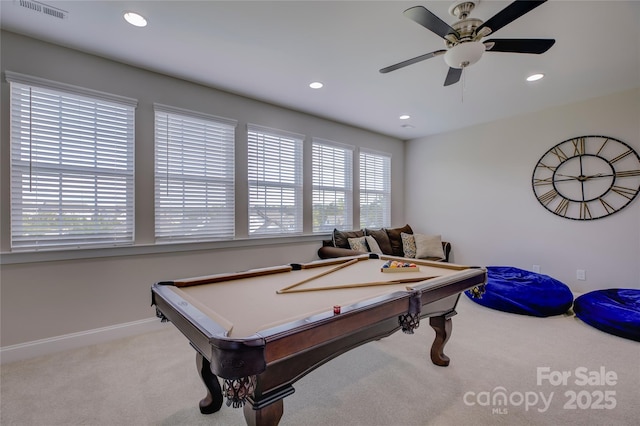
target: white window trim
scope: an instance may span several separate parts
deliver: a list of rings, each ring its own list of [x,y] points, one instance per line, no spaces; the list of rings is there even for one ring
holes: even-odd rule
[[[300,139],[304,141],[306,136],[305,135],[289,131],[273,128],[256,124],[251,123],[247,123],[246,127],[247,133],[250,131],[254,131],[258,132],[267,133],[287,138]]]
[[[138,101],[137,99],[122,96],[78,86],[54,81],[38,77],[27,75],[6,70],[4,72],[6,81],[19,83],[27,85],[31,85],[56,90],[64,91],[82,96],[97,97],[108,101],[120,103],[137,109]]]
[[[389,189],[388,194],[389,198],[388,203],[388,211],[386,212],[388,223],[379,224],[379,226],[384,227],[391,226],[391,198],[392,188],[391,173],[392,157],[391,153],[386,152],[367,148],[360,148],[358,154],[358,160],[357,158],[359,175],[358,178],[359,185],[358,192],[358,201],[359,215],[358,220],[361,222],[362,208],[362,202],[361,195],[363,191],[362,186],[362,174],[363,172],[360,168],[360,154],[366,154],[376,156],[384,157],[388,158],[389,162]],[[361,227],[366,226],[360,223],[360,224]]]
[[[233,127],[237,127],[238,121],[234,119],[227,118],[200,112],[182,108],[167,105],[158,103],[153,104],[154,111],[157,111],[167,113],[171,113],[191,116],[205,120],[211,120],[219,122]]]
[[[357,154],[364,153],[386,157],[388,157],[391,162],[392,158],[392,154],[388,152],[362,147],[360,147]]]
[[[358,203],[355,199],[355,193],[354,189],[355,185],[355,166],[354,162],[356,158],[359,158],[359,154],[356,153],[356,146],[321,138],[313,137],[312,140],[312,156],[313,154],[313,145],[320,145],[329,146],[351,152],[350,177],[349,187],[345,189],[345,199],[348,199],[350,204],[350,211],[348,211],[349,217],[345,219],[349,222],[344,226],[349,229],[353,228],[354,206]],[[311,186],[312,188],[312,214],[313,212],[313,191],[315,191],[315,184],[313,183],[314,169],[314,165],[312,164],[311,176],[312,182]],[[312,232],[318,234],[326,231],[313,231],[313,218],[311,218],[311,226]]]
[[[34,252],[54,250],[72,250],[76,247],[83,249],[129,246],[135,244],[135,135],[135,110],[139,101],[135,99],[69,84],[5,70],[4,74],[7,82],[38,88],[44,91],[48,90],[63,93],[81,98],[96,99],[108,103],[116,104],[133,110],[130,132],[132,145],[131,150],[131,169],[128,174],[133,180],[132,187],[130,191],[131,201],[131,220],[130,239],[124,240],[107,240],[103,242],[96,241],[68,243],[62,242],[64,239],[57,243],[41,245],[13,246],[13,237],[11,238],[12,252]],[[14,200],[10,194],[11,204]]]
[[[338,148],[341,148],[352,151],[354,156],[355,156],[356,152],[356,146],[352,145],[321,138],[316,137],[312,137],[312,143],[317,143],[325,145],[329,145],[334,146]]]
[[[234,198],[231,206],[234,211],[233,222],[230,226],[232,233],[223,237],[210,235],[198,235],[191,233],[187,237],[182,233],[160,236],[158,234],[158,213],[159,205],[158,192],[159,178],[157,170],[157,157],[154,162],[155,223],[156,221],[155,237],[156,243],[162,244],[162,243],[186,241],[233,240],[235,237],[235,228],[237,217],[235,211],[235,199],[236,193],[235,180],[235,174],[236,162],[235,155],[233,155],[231,165],[233,169],[232,175],[234,181],[232,198]],[[231,142],[231,152],[235,152],[235,130],[237,126],[237,120],[226,118],[204,113],[166,105],[154,103],[154,133],[157,137],[158,129],[158,124],[155,118],[157,113],[180,116],[187,119],[198,120],[218,126],[232,128],[234,133],[233,139]],[[201,176],[193,179],[191,182],[207,182],[211,183],[211,179]],[[158,156],[158,140],[154,140],[154,150]],[[200,201],[209,200],[209,197],[197,199]],[[207,232],[212,231],[208,227]]]
[[[250,220],[251,216],[251,197],[250,184],[247,196],[247,209],[249,238],[261,238],[279,235],[285,237],[291,235],[302,235],[304,232],[304,167],[304,147],[305,135],[297,133],[250,123],[247,123],[246,128],[247,144],[246,148],[248,156],[250,133],[261,133],[287,139],[292,139],[300,141],[300,163],[297,165],[300,167],[299,174],[300,179],[299,186],[299,205],[295,207],[299,208],[299,219],[300,223],[298,223],[299,231],[288,233],[263,232],[259,233],[252,233]],[[248,168],[247,170],[247,179],[248,177]]]

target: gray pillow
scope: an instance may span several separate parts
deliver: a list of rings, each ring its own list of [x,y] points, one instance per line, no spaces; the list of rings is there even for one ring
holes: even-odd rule
[[[333,243],[335,247],[345,248],[349,249],[350,248],[348,240],[350,238],[356,238],[364,236],[364,230],[345,231],[341,231],[337,229],[334,229],[333,234]]]
[[[415,245],[416,249],[416,258],[433,258],[444,259],[445,257],[441,239],[441,235],[432,235],[414,234]]]

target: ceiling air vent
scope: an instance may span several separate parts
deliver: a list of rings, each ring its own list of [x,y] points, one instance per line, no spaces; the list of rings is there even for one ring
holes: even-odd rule
[[[17,3],[22,7],[36,12],[54,17],[60,19],[65,19],[67,16],[67,11],[51,6],[45,4],[37,1],[31,0],[18,0]]]

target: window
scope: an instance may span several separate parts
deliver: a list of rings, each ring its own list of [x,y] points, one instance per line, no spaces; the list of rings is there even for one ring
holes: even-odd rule
[[[294,234],[302,232],[302,162],[303,136],[277,130],[269,129],[253,125],[248,125],[248,180],[249,202],[249,236],[267,235]]]
[[[5,75],[10,84],[11,102],[11,249],[34,250],[44,248],[77,247],[132,244],[134,239],[134,112],[137,101],[126,98],[6,71]]]
[[[390,226],[390,167],[391,159],[388,154],[376,153],[364,150],[360,152],[360,226],[364,228],[378,228]]]
[[[156,104],[155,109],[155,235],[157,241],[231,239],[235,236],[235,121]]]
[[[314,139],[312,144],[313,208],[313,232],[331,232],[334,228],[351,229],[353,221],[353,207],[352,174],[353,148],[331,142],[318,139]]]

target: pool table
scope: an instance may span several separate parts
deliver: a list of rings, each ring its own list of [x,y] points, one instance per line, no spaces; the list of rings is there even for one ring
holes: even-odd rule
[[[451,332],[451,320],[461,292],[471,288],[480,294],[487,278],[484,268],[371,254],[365,255],[250,270],[241,272],[158,282],[152,286],[152,301],[160,318],[171,321],[188,339],[195,349],[198,370],[207,390],[207,395],[200,403],[201,413],[208,414],[219,411],[226,396],[228,406],[243,407],[246,422],[250,425],[277,425],[283,413],[283,399],[294,392],[293,383],[324,363],[360,345],[388,336],[401,329],[410,335],[419,324],[421,318],[429,317],[435,335],[430,354],[433,364],[447,366],[450,359],[442,352]],[[416,267],[390,273],[383,268],[384,263],[392,260],[415,263]]]

